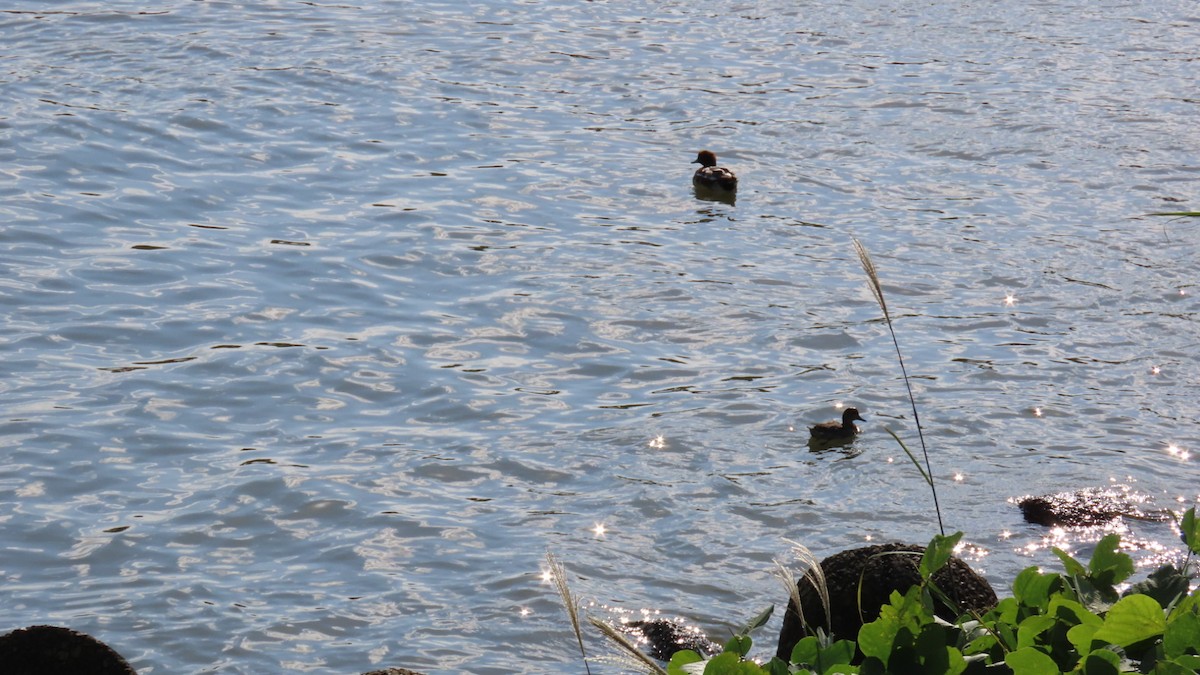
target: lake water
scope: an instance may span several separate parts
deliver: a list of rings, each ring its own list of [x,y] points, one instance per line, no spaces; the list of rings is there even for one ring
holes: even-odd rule
[[[926,3],[828,2],[292,2],[16,3],[0,12],[0,439],[1,631],[42,622],[73,627],[110,643],[142,673],[356,672],[397,665],[432,673],[581,672],[563,610],[541,575],[547,550],[564,560],[575,590],[603,617],[650,608],[687,617],[717,637],[785,595],[770,570],[791,537],[823,556],[870,541],[926,542],[938,530],[927,490],[885,428],[917,442],[892,343],[850,242],[857,236],[873,254],[913,381],[948,530],[966,531],[966,557],[1001,589],[1025,565],[1056,567],[1042,528],[1024,524],[1010,497],[1113,484],[1178,510],[1196,502],[1200,422],[1200,221],[1146,215],[1198,208],[1200,11],[1192,0]],[[698,149],[711,148],[742,180],[735,205],[696,199],[689,182]],[[809,453],[806,425],[836,417],[839,405],[858,405],[864,434],[845,452]],[[1134,522],[1126,532],[1144,566],[1183,554],[1170,525]],[[759,635],[760,652],[772,653],[779,615]],[[1087,557],[1089,536],[1070,535],[1058,543]]]

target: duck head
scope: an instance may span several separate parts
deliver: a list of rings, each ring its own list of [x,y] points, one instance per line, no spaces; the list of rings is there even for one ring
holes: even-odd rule
[[[698,154],[696,159],[691,162],[700,164],[704,167],[709,167],[716,166],[717,162],[716,155],[712,152],[708,150],[701,150]]]

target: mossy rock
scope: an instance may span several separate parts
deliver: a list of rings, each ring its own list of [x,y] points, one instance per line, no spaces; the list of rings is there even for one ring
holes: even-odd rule
[[[888,603],[892,591],[903,593],[921,581],[918,568],[925,546],[891,543],[858,548],[835,554],[820,561],[829,593],[831,616],[826,620],[824,608],[812,580],[811,571],[796,583],[805,617],[803,623],[794,604],[790,600],[781,631],[776,656],[787,661],[796,643],[808,634],[803,626],[821,627],[838,638],[854,640],[863,623],[872,621],[878,617],[880,607]],[[952,607],[939,600],[935,603],[937,616],[951,622],[967,611],[985,612],[997,604],[998,599],[990,584],[959,558],[953,556],[948,563],[933,576],[933,583],[957,605]]]

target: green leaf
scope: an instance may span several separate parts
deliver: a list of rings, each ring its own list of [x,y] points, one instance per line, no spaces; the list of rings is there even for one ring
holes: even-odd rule
[[[706,675],[737,675],[740,671],[740,666],[744,663],[736,652],[727,651],[716,656],[709,660],[703,672]]]
[[[1061,675],[1060,669],[1051,657],[1031,647],[1025,647],[1009,653],[1005,657],[1005,662],[1017,675]]]
[[[860,629],[858,636],[858,646],[865,656],[869,657],[874,656],[886,664],[888,656],[893,652],[893,642],[900,625],[899,621],[894,615],[886,616],[882,615],[874,621],[864,625]]]
[[[748,654],[752,646],[752,642],[751,638],[745,635],[735,635],[726,642],[723,649],[724,654],[732,652],[740,657],[743,657]]]
[[[740,635],[747,635],[766,624],[773,614],[774,605],[772,604],[759,614],[750,620],[738,633]]]
[[[1070,599],[1063,595],[1054,595],[1050,600],[1047,610],[1047,614],[1053,616],[1064,626],[1091,625],[1097,628],[1103,623],[1101,618],[1089,610],[1080,603]]]
[[[1067,632],[1067,639],[1075,648],[1080,655],[1085,655],[1091,652],[1095,634],[1101,626],[1097,624],[1080,624],[1070,628]]]
[[[790,657],[790,662],[794,664],[807,666],[816,662],[817,656],[820,648],[819,641],[815,636],[806,636],[797,642],[792,651]]]
[[[1038,637],[1044,632],[1055,626],[1056,622],[1055,617],[1048,615],[1036,615],[1028,618],[1019,625],[1018,632],[1018,640],[1017,644],[1018,648],[1031,647],[1038,644]]]
[[[1056,573],[1045,574],[1041,573],[1033,566],[1022,571],[1014,582],[1013,587],[1014,596],[1022,605],[1042,609],[1047,607],[1051,592],[1058,589],[1061,584],[1061,577]],[[1010,618],[1006,616],[1007,620],[1014,623],[1018,620],[1016,612]]]
[[[1131,586],[1125,594],[1142,594],[1153,598],[1164,608],[1170,607],[1179,597],[1188,593],[1190,578],[1171,565],[1162,565],[1146,579]]]
[[[1181,600],[1173,609],[1170,616],[1172,618],[1187,613],[1200,613],[1200,590],[1197,590]]]
[[[684,665],[700,662],[704,660],[699,654],[691,650],[681,650],[673,654],[668,664],[668,675],[688,675],[683,668]]]
[[[791,675],[791,669],[789,664],[777,657],[773,657],[764,667],[764,670],[770,675]],[[803,672],[810,672],[808,671],[800,671]]]
[[[838,640],[822,651],[820,660],[821,664],[821,671],[827,673],[832,672],[835,666],[850,664],[856,655],[856,642],[848,640]],[[843,668],[835,672],[849,672]]]
[[[1183,536],[1184,541],[1188,547],[1193,553],[1200,554],[1200,519],[1196,519],[1195,506],[1187,510],[1183,515],[1179,525]]]
[[[1131,557],[1119,550],[1120,539],[1118,534],[1110,534],[1098,541],[1088,566],[1089,574],[1095,584],[1111,587],[1122,582],[1133,574],[1135,568]]]
[[[1166,620],[1162,609],[1156,601],[1149,597],[1141,595],[1131,595],[1121,599],[1111,607],[1104,619],[1104,624],[1093,637],[1106,643],[1125,647],[1150,638],[1162,635],[1166,628]]]
[[[798,642],[791,655],[791,662],[802,667],[808,667],[817,673],[836,672],[840,673],[849,672],[846,667],[853,659],[856,653],[855,641],[839,640],[823,648],[817,638],[808,636]]]
[[[1195,613],[1184,613],[1172,617],[1168,623],[1163,638],[1164,653],[1167,659],[1188,654],[1196,655],[1200,653],[1200,617]]]
[[[1079,669],[1083,675],[1118,675],[1121,671],[1121,659],[1117,654],[1109,650],[1102,649],[1091,653],[1082,660]]]
[[[1063,563],[1065,572],[1072,576],[1086,576],[1087,570],[1084,566],[1064,551],[1056,547],[1052,547],[1052,550],[1059,558]]]
[[[948,536],[937,535],[933,538],[923,554],[919,569],[922,579],[928,581],[936,571],[942,568],[952,556],[955,548],[964,533],[960,531]]]

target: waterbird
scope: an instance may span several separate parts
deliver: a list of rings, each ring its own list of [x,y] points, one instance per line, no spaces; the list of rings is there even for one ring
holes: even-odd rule
[[[693,175],[693,185],[697,188],[733,192],[737,187],[737,177],[732,171],[726,168],[717,166],[717,159],[715,154],[708,150],[701,150],[693,162],[701,165]]]
[[[861,417],[857,408],[851,407],[844,410],[841,421],[833,421],[821,423],[810,427],[811,439],[817,441],[829,441],[853,438],[860,430],[854,425],[855,421],[866,421]]]

